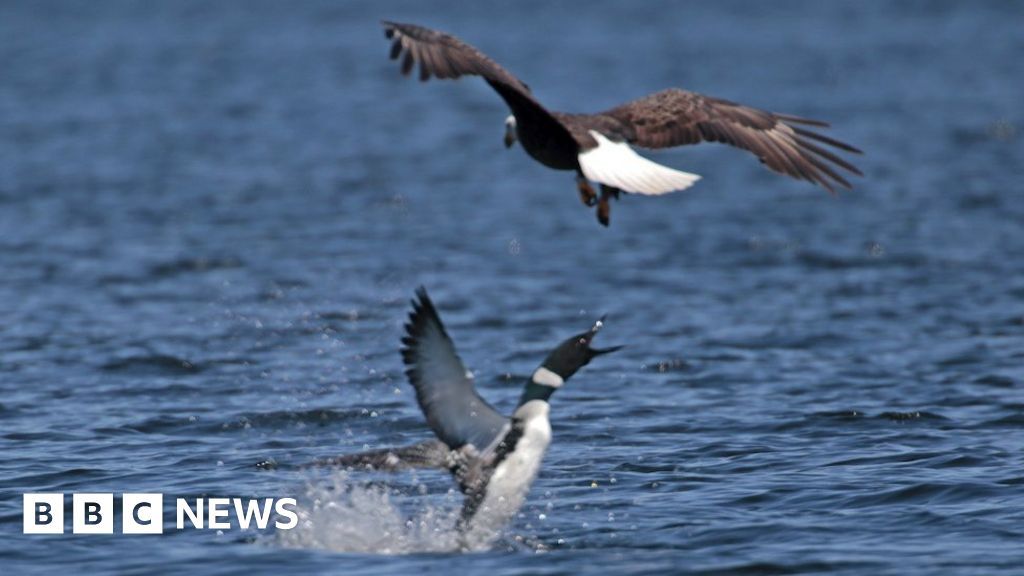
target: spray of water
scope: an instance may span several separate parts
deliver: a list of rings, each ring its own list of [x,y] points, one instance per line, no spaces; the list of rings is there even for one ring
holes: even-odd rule
[[[351,481],[345,471],[336,471],[329,477],[308,483],[298,506],[299,523],[294,529],[277,531],[272,537],[277,545],[293,548],[316,548],[341,552],[391,554],[459,551],[461,542],[455,524],[462,496],[454,490],[443,496],[427,497],[426,485],[419,484],[416,495],[407,494],[384,485],[367,484]]]

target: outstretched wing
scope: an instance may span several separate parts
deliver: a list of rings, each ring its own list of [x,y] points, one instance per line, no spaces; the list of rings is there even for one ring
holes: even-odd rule
[[[838,172],[839,168],[856,175],[863,175],[857,168],[824,146],[829,146],[846,152],[860,154],[859,149],[811,130],[805,127],[828,127],[824,122],[769,112],[679,89],[667,89],[592,116],[599,124],[615,126],[620,134],[613,134],[641,147],[662,148],[703,142],[721,142],[753,152],[773,171],[819,184],[833,193],[836,185],[851,189],[850,183]]]
[[[393,41],[390,55],[393,60],[404,54],[401,71],[408,76],[415,64],[419,64],[419,76],[422,81],[426,81],[432,76],[442,79],[452,79],[467,75],[481,76],[488,81],[498,83],[513,89],[528,97],[530,90],[524,83],[477,49],[449,34],[415,25],[383,21],[386,36]]]
[[[504,99],[521,126],[542,133],[556,145],[569,150],[576,150],[577,144],[567,129],[533,97],[527,85],[474,47],[449,34],[415,25],[383,21],[386,37],[392,40],[391,59],[402,57],[402,73],[408,75],[419,63],[419,77],[423,82],[432,77],[443,79],[453,79],[468,75],[481,76]]]
[[[379,471],[393,472],[411,469],[426,468],[448,469],[452,467],[455,460],[453,451],[445,444],[438,440],[434,439],[409,446],[376,450],[315,460],[314,465],[360,468],[367,468]]]
[[[406,373],[416,392],[417,399],[430,427],[447,446],[454,450],[469,444],[483,452],[503,431],[509,421],[479,396],[474,386],[472,377],[462,363],[425,289],[421,287],[417,291],[418,300],[413,301],[413,310],[406,326],[407,336],[403,338],[402,356],[407,368]]]

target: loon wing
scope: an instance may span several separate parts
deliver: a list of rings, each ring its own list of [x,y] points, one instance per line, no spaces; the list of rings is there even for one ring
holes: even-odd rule
[[[430,427],[441,441],[454,451],[470,444],[478,451],[485,450],[502,434],[509,421],[479,396],[475,388],[472,377],[462,363],[425,289],[420,286],[406,328],[407,336],[403,338],[402,356],[407,368],[406,373],[416,392],[418,402]]]
[[[392,472],[413,469],[434,468],[446,470],[452,467],[454,463],[453,452],[447,445],[435,438],[424,442],[402,447],[367,451],[359,453],[315,460],[314,465],[360,468],[367,468],[379,471]]]

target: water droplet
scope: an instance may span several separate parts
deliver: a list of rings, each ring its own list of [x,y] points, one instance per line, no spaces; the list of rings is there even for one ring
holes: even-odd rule
[[[1013,139],[1017,133],[1017,127],[1008,120],[1006,119],[1002,119],[990,125],[987,131],[991,138],[1004,141]]]

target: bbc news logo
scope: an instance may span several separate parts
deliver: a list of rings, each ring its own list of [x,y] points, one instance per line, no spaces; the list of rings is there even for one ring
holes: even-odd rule
[[[186,525],[199,529],[227,530],[233,528],[232,516],[240,529],[256,528],[265,530],[276,513],[274,528],[284,530],[293,529],[298,523],[295,498],[272,499],[210,498],[196,498],[193,504],[183,497],[175,500],[175,525],[178,530],[185,529]],[[164,495],[159,493],[123,493],[120,501],[121,534],[162,534],[164,530]],[[113,493],[74,493],[72,497],[72,532],[76,534],[114,534],[115,503]],[[23,534],[63,534],[65,530],[65,498],[63,493],[28,493],[23,495]]]

